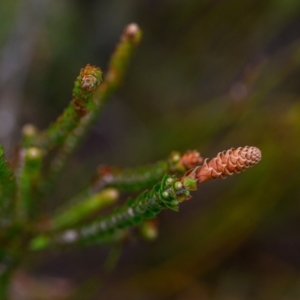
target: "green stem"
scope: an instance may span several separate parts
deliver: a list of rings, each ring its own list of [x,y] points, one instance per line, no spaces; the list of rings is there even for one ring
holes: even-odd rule
[[[2,146],[0,146],[0,219],[1,219],[0,223],[3,225],[7,225],[10,221],[12,213],[13,207],[13,200],[15,196],[15,188],[16,184],[12,169],[11,168],[5,159],[4,155],[4,151]]]
[[[12,272],[11,270],[7,270],[0,274],[0,299],[3,300],[9,300],[10,298],[10,289],[12,276]]]
[[[99,193],[87,198],[83,201],[78,202],[67,206],[62,210],[53,216],[49,225],[49,231],[56,231],[71,227],[78,224],[83,220],[100,211],[106,207],[111,205],[117,201],[119,194],[117,190],[111,188],[107,188]]]
[[[7,300],[11,299],[10,296],[10,291],[13,275],[18,262],[18,259],[7,252],[3,249],[1,247],[0,252],[0,300]]]
[[[122,82],[130,60],[133,54],[135,49],[140,42],[142,33],[138,26],[135,24],[130,24],[125,29],[120,42],[117,47],[111,58],[107,72],[103,82],[95,92],[93,99],[95,106],[95,108],[82,118],[80,120],[76,127],[66,138],[61,147],[57,155],[53,160],[50,167],[48,179],[46,180],[47,184],[45,187],[46,190],[51,188],[60,173],[64,167],[68,159],[75,151],[81,141],[97,118],[104,105],[112,94],[118,89]]]
[[[198,151],[194,150],[185,152],[182,156],[177,150],[172,152],[167,159],[157,162],[153,164],[140,167],[121,170],[120,169],[107,166],[101,166],[93,180],[93,190],[98,190],[107,187],[112,187],[116,188],[120,191],[128,191],[133,192],[143,190],[149,188],[159,181],[166,173],[171,174],[175,174],[177,173],[182,174],[189,169],[201,164],[203,159]]]
[[[95,109],[95,104],[93,99],[93,95],[96,89],[99,85],[102,79],[102,71],[98,68],[94,66],[87,65],[85,68],[81,69],[80,73],[75,82],[73,92],[73,99],[60,117],[52,124],[49,127],[45,132],[41,134],[41,138],[38,144],[40,146],[44,149],[48,150],[56,146],[63,145],[69,133],[71,133],[78,125],[80,120],[89,113]]]
[[[35,218],[36,212],[36,207],[37,185],[40,179],[42,162],[42,158],[43,156],[41,150],[35,147],[31,147],[29,148],[21,149],[20,154],[20,164],[17,173],[17,183],[18,187],[17,196],[16,210],[15,214],[18,221],[26,221],[32,218]]]
[[[24,148],[28,148],[33,146],[37,141],[39,133],[37,128],[32,124],[25,124],[22,129],[22,134],[21,147]]]
[[[188,177],[177,178],[166,175],[160,183],[155,185],[151,190],[143,193],[135,199],[128,200],[126,204],[114,210],[109,214],[96,220],[89,224],[76,229],[71,229],[58,234],[39,236],[33,239],[30,246],[32,250],[37,250],[55,245],[71,245],[75,244],[84,245],[92,243],[104,243],[110,241],[116,241],[117,238],[122,238],[126,229],[139,224],[145,219],[155,218],[158,213],[163,209],[170,209],[176,211],[178,210],[179,203],[190,198],[190,191],[196,190],[196,181]]]

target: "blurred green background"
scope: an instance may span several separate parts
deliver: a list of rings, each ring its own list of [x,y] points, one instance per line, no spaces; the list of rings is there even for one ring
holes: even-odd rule
[[[48,206],[54,206],[76,191],[76,187],[88,180],[98,164],[104,163],[126,167],[153,162],[166,157],[173,150],[198,149],[204,157],[212,157],[222,150],[245,145],[257,146],[261,149],[263,158],[258,165],[242,174],[225,180],[218,180],[202,184],[192,200],[182,204],[179,213],[165,211],[159,215],[159,238],[150,243],[134,239],[124,246],[118,264],[112,273],[103,272],[103,265],[111,247],[93,247],[66,252],[50,252],[37,257],[16,276],[15,291],[18,299],[218,299],[300,299],[300,174],[300,101],[300,2],[296,0],[192,0],[182,1],[160,0],[128,1],[118,0],[103,1],[91,0],[56,1],[44,0],[1,0],[0,5],[0,141],[10,156],[20,137],[20,127],[29,122],[43,129],[57,117],[70,100],[73,83],[80,69],[88,63],[98,65],[104,70],[124,28],[129,22],[137,22],[143,30],[143,40],[131,64],[122,88],[113,96],[62,178],[55,198]]]

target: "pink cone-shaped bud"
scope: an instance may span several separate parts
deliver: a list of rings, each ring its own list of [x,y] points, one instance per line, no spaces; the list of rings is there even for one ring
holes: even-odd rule
[[[240,147],[236,149],[230,149],[226,151],[221,152],[214,158],[209,161],[205,160],[204,164],[196,170],[195,175],[195,179],[199,182],[203,182],[207,180],[218,178],[225,178],[226,175],[231,175],[234,173],[239,173],[259,162],[261,159],[261,152],[258,148],[254,147]]]

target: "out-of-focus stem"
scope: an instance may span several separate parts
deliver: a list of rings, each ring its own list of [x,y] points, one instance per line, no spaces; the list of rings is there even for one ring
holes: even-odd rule
[[[67,137],[55,158],[54,158],[50,167],[49,175],[46,188],[51,187],[57,176],[64,167],[68,158],[75,150],[99,114],[103,106],[109,98],[116,90],[121,85],[130,60],[141,39],[142,33],[137,24],[132,23],[127,26],[124,31],[120,41],[110,60],[109,67],[103,82],[95,92],[93,99],[96,108],[80,119],[79,123]]]
[[[36,209],[35,211],[36,206],[37,186],[40,179],[42,162],[42,152],[39,148],[33,147],[25,148],[20,150],[19,166],[17,172],[17,197],[15,210],[16,220],[19,221],[25,221],[35,217]]]
[[[51,231],[56,231],[71,227],[80,223],[80,222],[93,214],[97,213],[103,209],[113,204],[117,201],[119,194],[117,190],[110,188],[108,188],[88,198],[83,201],[77,203],[72,206],[68,206],[62,211],[53,216],[50,222],[48,230]]]
[[[194,150],[185,152],[182,156],[177,150],[172,152],[167,159],[157,162],[153,164],[135,168],[125,169],[124,170],[107,166],[100,166],[97,173],[94,178],[93,183],[93,188],[96,190],[106,187],[114,187],[121,191],[139,191],[151,187],[162,178],[165,174],[184,173],[189,169],[197,166],[203,164],[203,159],[198,151]]]
[[[0,146],[0,223],[1,225],[5,225],[10,221],[13,208],[13,204],[15,195],[15,188],[16,184],[12,169],[11,168],[8,163],[5,159],[4,155],[4,151],[2,146]]]
[[[11,283],[12,271],[8,270],[0,274],[0,299],[6,300],[10,299],[10,287]]]
[[[24,148],[32,147],[36,142],[38,138],[38,129],[32,124],[27,124],[23,126],[22,130],[22,134],[21,147]]]
[[[38,141],[38,146],[43,148],[44,150],[48,150],[54,147],[63,145],[66,141],[67,136],[78,126],[81,119],[94,110],[96,106],[93,99],[93,95],[96,89],[99,85],[102,79],[102,72],[99,68],[88,64],[86,67],[81,69],[80,73],[75,82],[73,92],[73,98],[68,106],[55,122],[51,124],[45,132],[41,133]]]
[[[32,249],[38,249],[55,245],[87,244],[101,242],[108,240],[118,232],[140,224],[142,221],[155,218],[160,211],[164,209],[169,209],[177,211],[181,202],[191,198],[190,192],[197,189],[197,183],[201,183],[210,179],[223,178],[227,175],[231,175],[243,171],[259,162],[261,158],[261,153],[259,148],[246,146],[221,152],[214,158],[200,166],[197,166],[187,171],[181,178],[165,175],[162,181],[153,186],[151,190],[143,192],[136,199],[130,199],[123,205],[114,210],[109,214],[99,218],[89,224],[49,236],[38,238],[32,241]]]

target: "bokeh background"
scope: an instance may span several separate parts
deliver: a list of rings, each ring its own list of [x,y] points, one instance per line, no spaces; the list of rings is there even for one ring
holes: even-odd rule
[[[55,119],[70,100],[73,83],[80,69],[88,63],[98,65],[104,70],[126,23],[137,22],[143,30],[143,40],[131,63],[123,86],[110,100],[84,143],[70,163],[69,168],[61,178],[53,206],[75,192],[75,187],[88,180],[98,164],[106,163],[124,167],[140,165],[164,158],[173,150],[198,149],[204,157],[211,157],[222,150],[237,146],[252,145],[261,148],[263,159],[259,164],[243,174],[202,184],[192,200],[182,204],[179,212],[165,211],[159,215],[159,237],[151,243],[135,239],[124,245],[116,266],[112,272],[103,267],[112,247],[97,246],[65,252],[51,252],[37,256],[17,274],[14,286],[17,299],[223,299],[300,299],[300,146],[299,142],[300,130],[300,2],[296,0],[189,0],[185,1],[167,0],[112,0],[108,1],[92,0],[55,1],[45,0],[1,0],[0,6],[0,139],[9,157],[18,143],[21,127],[30,121],[42,129]],[[118,257],[111,254],[111,260]]]

